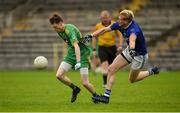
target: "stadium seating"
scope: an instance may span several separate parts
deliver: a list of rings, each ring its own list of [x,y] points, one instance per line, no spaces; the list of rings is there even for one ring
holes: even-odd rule
[[[0,0],[0,7],[1,5],[0,9],[0,13],[7,13],[12,10],[16,8],[17,6],[26,2],[26,0]]]
[[[49,15],[53,12],[59,12],[63,17],[66,23],[72,23],[76,25],[81,31],[84,35],[90,32],[92,28],[99,20],[99,14],[102,10],[107,9],[113,14],[114,12],[118,12],[119,9],[128,4],[131,3],[132,0],[67,0],[43,0],[35,3],[30,0],[0,0],[0,28],[4,29],[4,17],[6,17],[6,13],[14,11],[17,12],[24,9],[23,8],[27,7],[26,14],[26,18],[19,19],[18,23],[16,23],[12,28],[12,35],[2,36],[2,40],[0,42],[0,69],[32,69],[33,67],[32,63],[34,58],[39,55],[42,55],[48,58],[49,62],[48,68],[51,69],[53,68],[53,44],[59,43],[60,47],[58,50],[59,56],[59,60],[62,60],[62,47],[63,49],[62,41],[58,38],[57,34],[53,31],[49,24],[48,19]],[[172,36],[178,41],[179,34],[178,36],[179,31],[177,29],[176,35],[169,34],[162,39],[158,40],[164,34],[175,27],[180,20],[180,1],[178,0],[159,0],[149,0],[149,2],[144,5],[141,5],[137,7],[132,7],[136,9],[135,18],[141,26],[145,35],[148,46],[150,53],[150,65],[156,64],[160,66],[165,69],[176,69],[180,68],[178,56],[180,52],[179,46],[175,44],[176,41],[171,41]],[[171,66],[176,62],[177,62],[175,67]],[[162,45],[169,45],[169,43],[172,47]],[[162,48],[169,48],[167,49],[159,49]],[[153,46],[150,44],[153,43]],[[160,62],[164,62],[163,64]],[[163,65],[168,64],[170,65]],[[133,0],[136,3],[135,0]]]
[[[2,40],[0,43],[0,69],[33,69],[33,61],[36,56],[42,55],[48,58],[49,64],[47,68],[52,69],[54,65],[53,62],[53,44],[59,43],[60,46],[58,50],[58,55],[60,62],[62,59],[63,46],[62,42],[56,33],[52,29],[48,21],[50,14],[56,11],[61,13],[67,23],[73,23],[79,27],[83,34],[91,31],[92,27],[99,21],[99,15],[100,11],[106,9],[110,9],[111,12],[119,8],[122,0],[115,0],[111,1],[107,0],[98,0],[100,1],[92,0],[65,0],[67,1],[61,0],[45,0],[47,1],[42,1],[42,3],[33,7],[33,5],[29,4],[30,7],[32,7],[32,11],[28,9],[27,18],[19,19],[22,20],[15,24],[15,25],[12,29],[12,35],[3,36]],[[19,8],[13,9],[17,11],[23,7]],[[31,0],[29,0],[26,2],[31,3]],[[23,5],[29,7],[26,5],[24,5],[28,3],[26,3]]]
[[[151,40],[153,39],[151,38],[156,38],[160,36],[165,32],[170,29],[174,27],[180,19],[180,10],[179,12],[180,5],[180,1],[178,0],[174,0],[168,1],[170,0],[164,0],[163,2],[160,0],[151,0],[151,2],[143,8],[137,13],[135,18],[142,27],[142,28],[147,39],[147,43]]]
[[[156,54],[155,58],[152,58],[151,61],[153,63],[160,66],[161,67],[163,68],[161,69],[170,70],[179,70],[180,66],[180,58],[179,60],[180,56],[180,32],[179,28],[180,30],[179,26],[176,30],[168,35],[166,40],[159,42],[158,43],[156,47],[158,49],[155,49],[155,56]],[[151,54],[150,55],[151,57]]]
[[[173,48],[169,46],[170,40],[174,40],[174,38],[178,41],[178,33],[179,28],[175,27],[179,24],[180,18],[180,1],[178,0],[170,0],[172,1],[167,0],[163,0],[163,2],[160,0],[150,0],[152,1],[136,13],[136,17],[135,17],[138,22],[141,26],[143,30],[146,37],[147,45],[148,45],[148,49],[150,53],[150,64],[153,65],[158,65],[163,69],[168,69],[168,70],[172,69],[176,70],[180,68],[180,64],[179,60],[177,56],[179,55],[178,51],[174,52],[170,52],[173,51]],[[175,48],[180,48],[179,46],[171,45],[177,47]],[[173,32],[173,33],[170,32],[174,31]],[[172,54],[171,55],[171,56],[168,55]]]

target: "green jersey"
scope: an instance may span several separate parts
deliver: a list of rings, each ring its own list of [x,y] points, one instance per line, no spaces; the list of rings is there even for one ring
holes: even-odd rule
[[[65,24],[65,31],[64,32],[60,32],[58,33],[61,38],[68,44],[68,47],[73,47],[73,43],[76,41],[80,42],[82,40],[82,36],[78,28],[75,26],[71,24]]]
[[[65,24],[65,31],[63,32],[59,32],[58,34],[68,45],[68,50],[67,54],[64,59],[64,61],[72,65],[73,67],[76,63],[76,59],[75,50],[73,44],[74,42],[78,42],[79,48],[80,48],[81,58],[81,67],[88,67],[89,65],[88,58],[90,54],[90,48],[82,43],[81,44],[82,36],[78,28],[75,26],[71,24]]]

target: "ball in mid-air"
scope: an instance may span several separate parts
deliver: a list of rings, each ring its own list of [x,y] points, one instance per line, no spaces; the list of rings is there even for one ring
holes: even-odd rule
[[[37,56],[34,60],[34,66],[38,69],[43,69],[47,67],[48,63],[48,61],[46,57],[42,56]]]

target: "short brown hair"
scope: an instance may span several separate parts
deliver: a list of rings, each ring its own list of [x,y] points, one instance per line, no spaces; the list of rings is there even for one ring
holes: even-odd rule
[[[63,22],[63,20],[61,16],[57,13],[55,13],[49,18],[49,22],[52,24],[56,23]]]

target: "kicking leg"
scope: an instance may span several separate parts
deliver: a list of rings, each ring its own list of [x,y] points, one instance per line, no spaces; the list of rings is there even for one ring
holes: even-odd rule
[[[154,68],[150,68],[146,71],[135,70],[131,69],[130,71],[129,78],[130,83],[132,83],[142,80],[147,77],[151,76],[152,75],[159,74],[159,70],[158,67],[152,67]]]
[[[70,79],[66,76],[65,75],[66,72],[71,69],[72,66],[69,64],[65,62],[62,62],[57,71],[56,75],[57,79],[63,83],[64,84],[68,86],[70,86],[72,83]]]
[[[139,55],[141,56],[135,56],[132,61],[131,69],[129,75],[129,79],[130,83],[132,83],[142,80],[147,77],[151,75],[158,74],[159,72],[159,71],[158,67],[149,68],[149,69],[145,71],[141,71],[142,68],[147,61],[148,60],[148,56],[146,55],[142,56],[144,55]]]
[[[66,76],[65,77],[65,72],[66,72],[70,69],[71,69],[72,66],[69,64],[65,62],[62,62],[58,69],[57,73],[56,74],[57,79],[61,81],[62,83],[70,87],[71,89],[72,87],[73,93],[72,91],[71,102],[75,102],[76,98],[77,98],[77,94],[80,92],[80,88],[73,84],[70,79]]]

